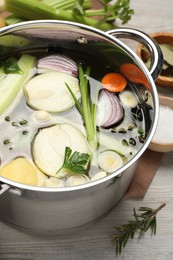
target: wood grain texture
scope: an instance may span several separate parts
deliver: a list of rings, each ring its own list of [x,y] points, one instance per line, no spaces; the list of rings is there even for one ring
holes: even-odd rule
[[[117,205],[110,214],[98,222],[80,231],[66,235],[50,236],[40,236],[24,233],[6,225],[0,222],[0,259],[4,260],[11,259],[21,260],[25,259],[30,260],[87,260],[112,260],[116,259],[127,260],[173,260],[173,153],[168,153],[163,156],[162,162],[144,198],[142,199],[122,199]],[[133,207],[137,208],[141,206],[149,206],[154,208],[159,206],[163,202],[167,202],[166,206],[158,215],[157,235],[153,237],[148,233],[140,240],[136,237],[128,243],[120,256],[116,258],[114,250],[109,237],[113,230],[113,226],[121,224],[125,222],[131,217]],[[149,34],[160,31],[173,31],[173,0],[147,0],[143,1],[139,0],[131,0],[131,5],[135,10],[135,14],[130,22],[125,26],[139,29]],[[173,96],[173,89],[165,89],[158,87],[159,93]]]

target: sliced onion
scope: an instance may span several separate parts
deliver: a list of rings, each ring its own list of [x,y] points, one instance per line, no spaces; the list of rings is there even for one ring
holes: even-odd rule
[[[123,166],[123,160],[121,156],[114,151],[112,150],[108,150],[101,152],[98,156],[98,166],[104,171],[109,173],[113,173],[114,172],[118,169]]]
[[[77,77],[77,66],[75,62],[71,59],[70,58],[63,55],[57,54],[52,54],[54,55],[49,55],[39,59],[37,63],[38,73],[44,73],[49,71],[52,70],[63,72],[71,75]]]
[[[101,171],[97,173],[91,178],[91,182],[92,181],[98,180],[107,176],[107,173],[105,171]]]
[[[84,184],[90,181],[91,180],[87,177],[89,176],[87,176],[83,174],[84,175],[73,175],[68,177],[66,181],[66,185],[69,186],[75,186]]]
[[[136,96],[133,92],[128,90],[123,90],[125,91],[122,91],[119,95],[120,100],[125,107],[132,108],[136,107],[138,105],[138,101]]]
[[[115,125],[122,120],[124,113],[123,107],[121,105],[119,101],[119,100],[115,94],[103,89],[100,92],[98,104],[97,119],[97,125],[103,128],[107,128],[111,127]]]
[[[43,110],[49,112],[61,112],[71,108],[75,104],[74,100],[68,90],[66,84],[70,87],[77,99],[81,96],[79,88],[79,83],[78,79],[72,76],[65,73],[56,71],[54,71],[38,75],[31,79],[24,87],[24,93],[26,97],[27,103],[33,108],[37,110]]]
[[[88,144],[84,135],[76,128],[70,124],[64,123],[65,124],[56,125],[49,127],[41,129],[39,131],[32,143],[32,152],[33,158],[35,163],[38,167],[43,172],[49,176],[52,176],[58,178],[65,178],[68,173],[63,171],[59,171],[59,170],[63,164],[64,159],[65,147],[71,147],[73,154],[76,150],[81,153],[86,153],[91,154]]]

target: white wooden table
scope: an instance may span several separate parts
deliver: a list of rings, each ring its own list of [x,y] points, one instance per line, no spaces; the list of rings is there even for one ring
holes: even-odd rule
[[[109,215],[97,223],[92,225],[86,229],[73,234],[53,236],[41,236],[26,234],[16,230],[4,224],[0,223],[0,259],[14,259],[19,260],[23,259],[52,260],[109,260],[117,259],[134,260],[173,260],[173,152],[165,154],[161,164],[144,198],[142,199],[122,199]],[[157,235],[151,238],[150,233],[145,234],[143,238],[139,240],[135,238],[128,243],[120,256],[116,257],[114,249],[109,237],[113,230],[113,225],[119,225],[129,220],[133,213],[132,211],[133,207],[138,208],[141,206],[148,206],[154,208],[158,207],[163,202],[167,202],[166,207],[158,214],[157,221],[158,219]],[[126,26],[139,29],[147,33],[152,33],[162,31],[173,32],[173,0],[131,0],[131,5],[135,10],[135,14],[130,22]],[[173,96],[173,88],[165,90],[159,87],[159,92]]]

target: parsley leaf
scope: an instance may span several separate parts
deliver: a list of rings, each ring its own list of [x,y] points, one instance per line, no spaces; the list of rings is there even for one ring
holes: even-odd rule
[[[62,167],[58,170],[57,174],[60,170],[65,169],[69,171],[69,173],[84,174],[86,172],[86,168],[88,164],[90,159],[90,155],[86,153],[80,153],[76,151],[73,153],[72,154],[72,149],[70,147],[66,147],[65,150],[64,161]]]
[[[6,60],[2,62],[2,67],[3,71],[5,74],[14,73],[21,73],[21,69],[19,67],[16,59],[12,57],[11,57]]]

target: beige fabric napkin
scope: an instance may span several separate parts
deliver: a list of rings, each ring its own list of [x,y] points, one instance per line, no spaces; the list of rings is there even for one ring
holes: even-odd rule
[[[163,153],[160,153],[152,151],[148,149],[147,149],[141,157],[138,162],[138,163],[134,176],[130,185],[125,195],[126,198],[133,197],[133,198],[136,197],[140,198],[144,196],[148,189],[151,182],[152,182],[153,178],[155,175],[160,164],[161,160],[163,156]]]

